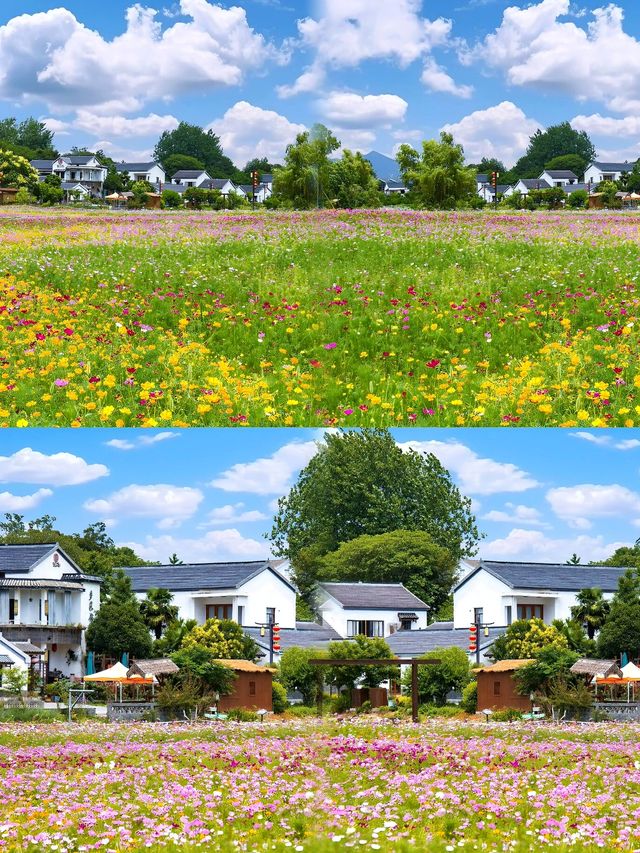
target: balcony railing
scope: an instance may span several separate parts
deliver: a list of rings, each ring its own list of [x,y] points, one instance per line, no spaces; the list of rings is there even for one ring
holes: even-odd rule
[[[35,645],[51,643],[69,644],[80,644],[82,628],[78,626],[62,625],[20,624],[8,624],[0,624],[0,632],[6,639],[20,642],[29,641]]]

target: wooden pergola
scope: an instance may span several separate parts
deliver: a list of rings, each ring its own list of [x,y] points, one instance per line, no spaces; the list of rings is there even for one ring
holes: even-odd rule
[[[309,664],[316,666],[361,666],[365,665],[378,666],[401,666],[406,665],[411,667],[412,711],[412,722],[418,722],[419,695],[418,694],[418,667],[425,665],[435,665],[440,663],[440,659],[410,658],[392,658],[376,659],[360,658],[358,659],[310,659]]]

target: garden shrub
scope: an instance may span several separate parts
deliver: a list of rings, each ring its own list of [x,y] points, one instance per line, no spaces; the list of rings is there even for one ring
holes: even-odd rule
[[[273,682],[272,687],[272,702],[273,712],[278,714],[282,713],[288,709],[290,705],[287,696],[287,692],[284,686],[278,682]]]
[[[296,705],[291,707],[287,710],[287,714],[296,717],[311,717],[317,715],[317,709],[308,706],[302,705]]]
[[[503,709],[499,709],[493,712],[490,719],[496,722],[509,722],[522,719],[522,711],[512,708],[505,708]]]
[[[255,722],[259,720],[258,715],[256,712],[249,709],[241,708],[235,708],[228,711],[227,716],[229,720],[241,722]]]
[[[460,703],[461,708],[468,713],[473,714],[477,711],[477,681],[472,681],[463,688],[462,695],[462,699]]]

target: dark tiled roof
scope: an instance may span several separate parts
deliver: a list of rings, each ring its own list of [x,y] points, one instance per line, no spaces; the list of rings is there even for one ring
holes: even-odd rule
[[[14,646],[21,651],[26,654],[44,654],[45,651],[46,650],[30,642],[26,641],[10,641],[12,644]]]
[[[180,170],[172,175],[172,180],[176,178],[183,178],[187,179],[198,178],[203,174],[207,174],[205,170]]]
[[[635,162],[626,162],[622,163],[618,162],[610,162],[594,161],[591,165],[604,172],[631,172]]]
[[[270,173],[265,173],[260,176],[260,183],[263,184],[269,184],[273,182],[273,175]]]
[[[567,194],[570,194],[577,191],[589,191],[589,185],[584,183],[577,182],[573,184],[567,185],[563,188]]]
[[[489,176],[486,174],[477,174],[476,179],[478,183],[489,183]]]
[[[221,190],[224,188],[227,183],[232,183],[230,179],[218,178],[216,179],[212,179],[207,182],[207,186],[212,189],[216,189]]]
[[[293,589],[288,581],[279,573],[272,569],[269,561],[252,561],[248,562],[234,562],[134,567],[120,567],[131,579],[134,592],[145,592],[150,588],[164,588],[176,591],[207,590],[236,588],[266,569],[273,571],[282,581]]]
[[[282,652],[294,647],[303,648],[322,648],[332,641],[342,639],[340,635],[328,626],[315,625],[311,623],[302,623],[308,626],[314,625],[303,629],[281,629],[280,636],[280,643]],[[260,628],[244,627],[244,632],[253,639],[262,647],[268,649],[268,637],[260,637]]]
[[[177,192],[180,194],[184,193],[188,187],[184,185],[180,184],[175,184],[171,182],[167,182],[162,184],[162,190],[169,190]]]
[[[544,170],[546,174],[550,176],[555,179],[570,179],[577,180],[577,175],[573,171],[569,170]]]
[[[62,155],[62,159],[71,165],[80,166],[88,164],[91,160],[96,159],[95,155],[85,155],[65,154],[67,155]]]
[[[442,630],[412,630],[398,631],[384,639],[396,656],[418,656],[438,648],[445,648],[456,647],[468,651],[469,633],[468,629]],[[489,628],[489,637],[480,636],[480,650],[485,649],[506,631],[506,626],[502,628]]]
[[[57,543],[46,544],[0,545],[0,572],[7,572],[11,573],[20,572],[29,572],[37,563],[56,550],[60,550]]]
[[[521,183],[528,189],[551,189],[550,185],[545,180],[535,179],[520,179],[517,183]]]
[[[8,655],[0,654],[0,665],[9,664],[13,664],[13,660]]]
[[[92,576],[87,574],[81,573],[66,573],[61,576],[61,580],[66,581],[87,581],[92,582],[103,583],[104,579],[98,576]]]
[[[35,168],[39,170],[47,170],[51,171],[53,164],[56,161],[52,160],[35,159],[30,161],[30,164]]]
[[[479,568],[467,575],[455,588],[457,590],[479,571],[484,569],[510,587],[524,589],[568,591],[579,591],[586,588],[599,588],[604,592],[614,592],[617,588],[618,580],[627,570],[626,568],[603,566],[580,565],[576,566],[563,564],[506,562],[482,560]]]
[[[116,163],[116,170],[119,172],[146,172],[150,170],[155,166],[159,165],[156,161],[150,161],[152,162],[140,163]]]
[[[389,189],[406,189],[406,186],[402,182],[390,179],[383,181]]]
[[[7,578],[0,578],[0,588],[27,588],[50,589],[70,589],[83,590],[82,583],[52,579]]]
[[[428,606],[401,584],[342,583],[335,583],[327,582],[319,585],[320,594],[324,591],[333,597],[345,608],[365,608],[395,610],[429,610]]]

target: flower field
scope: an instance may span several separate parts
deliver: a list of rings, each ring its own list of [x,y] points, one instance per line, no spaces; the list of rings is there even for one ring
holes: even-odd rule
[[[639,294],[640,220],[634,213],[447,213],[392,211],[249,214],[185,213],[99,213],[75,211],[14,211],[0,210],[0,426],[224,426],[229,425],[636,426],[640,423]]]
[[[324,851],[350,849],[393,851],[570,851],[637,851],[640,837],[640,770],[637,747],[640,726],[629,724],[592,724],[579,727],[446,721],[432,721],[419,726],[380,719],[349,722],[306,720],[260,724],[212,724],[208,726],[112,725],[94,723],[41,725],[9,724],[0,728],[0,849],[11,851],[166,850],[274,851]]]

